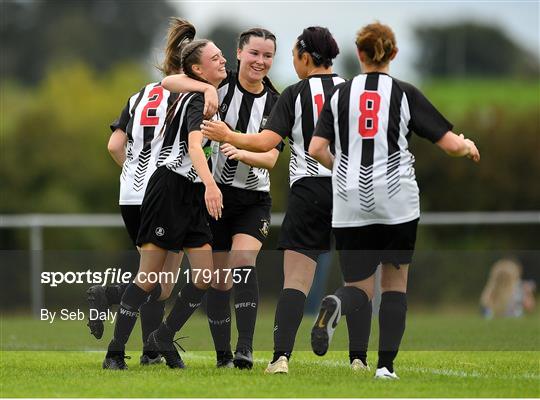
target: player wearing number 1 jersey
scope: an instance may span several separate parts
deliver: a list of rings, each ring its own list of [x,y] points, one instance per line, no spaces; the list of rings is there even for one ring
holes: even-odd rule
[[[382,294],[379,315],[379,358],[375,378],[397,379],[393,366],[405,328],[407,275],[415,245],[417,225],[420,212],[418,188],[413,168],[414,158],[407,148],[412,132],[435,143],[451,156],[459,157],[466,156],[477,162],[480,156],[473,142],[452,132],[452,126],[422,94],[418,89],[389,75],[389,63],[398,54],[394,34],[388,26],[375,23],[363,28],[358,34],[356,41],[362,73],[350,81],[337,86],[325,104],[308,152],[326,167],[332,169],[333,205],[332,222],[345,285],[323,300],[320,312],[313,327],[311,340],[313,351],[319,355],[325,355],[340,315],[346,315],[350,332],[352,326],[356,333],[350,337],[350,358],[352,369],[367,369],[366,351],[370,333],[371,307],[369,303],[374,291],[374,275],[378,264],[382,264],[381,287]],[[329,150],[332,143],[335,147],[335,157]]]
[[[316,266],[317,257],[330,249],[332,196],[331,189],[331,171],[320,164],[309,155],[307,150],[321,109],[325,100],[331,93],[335,85],[345,81],[332,72],[332,61],[339,53],[338,46],[328,29],[320,27],[309,27],[303,31],[294,44],[292,53],[294,67],[301,81],[285,89],[277,102],[263,131],[257,135],[236,135],[220,124],[205,121],[204,134],[213,139],[227,142],[250,151],[267,151],[287,137],[292,154],[289,165],[290,189],[287,210],[280,233],[279,247],[284,250],[284,285],[276,308],[274,334],[274,356],[265,371],[269,373],[287,373],[289,359],[293,350],[296,334],[302,319],[306,297],[310,290]]]

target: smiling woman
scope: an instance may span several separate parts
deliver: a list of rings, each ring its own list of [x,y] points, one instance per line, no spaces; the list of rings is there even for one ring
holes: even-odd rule
[[[271,207],[269,169],[273,168],[281,148],[280,144],[265,153],[254,153],[239,149],[229,144],[223,144],[214,166],[214,177],[224,197],[223,219],[209,221],[213,235],[214,265],[226,270],[234,267],[234,273],[220,282],[214,280],[207,296],[207,306],[208,318],[216,350],[218,367],[235,367],[250,369],[253,365],[253,340],[259,297],[255,265],[258,253],[268,233]],[[279,95],[267,75],[272,66],[276,48],[276,38],[270,31],[260,28],[252,28],[241,33],[238,40],[236,71],[227,71],[227,77],[216,90],[220,105],[221,118],[238,133],[259,132],[263,127]],[[215,90],[211,85],[200,85],[187,74],[169,76],[163,84],[173,92],[182,92],[193,90],[204,92],[207,102]],[[230,296],[233,285],[237,327],[239,335],[234,358],[231,349],[231,323]],[[229,278],[235,273],[243,275],[237,282]]]
[[[139,308],[146,302],[150,292],[157,286],[143,277],[162,272],[169,252],[186,251],[192,267],[212,271],[213,267],[210,243],[212,239],[204,208],[205,203],[209,214],[217,220],[221,215],[222,195],[212,176],[211,167],[212,142],[204,138],[199,128],[203,119],[203,95],[193,92],[178,97],[167,112],[161,148],[157,157],[157,168],[150,178],[141,206],[140,223],[136,244],[141,247],[141,259],[137,278],[126,289],[122,297],[119,315],[115,328],[114,336],[102,366],[107,369],[126,369],[124,349],[136,321]],[[172,342],[174,333],[182,327],[199,305],[210,284],[192,279],[181,291],[171,312],[159,328],[148,335],[148,346],[161,354],[170,368],[184,368],[183,362]],[[226,76],[225,61],[219,48],[210,40],[193,40],[196,28],[192,27],[182,35],[180,42],[173,48],[170,55],[180,56],[179,69],[195,80],[217,87]],[[146,113],[147,120],[152,117]]]

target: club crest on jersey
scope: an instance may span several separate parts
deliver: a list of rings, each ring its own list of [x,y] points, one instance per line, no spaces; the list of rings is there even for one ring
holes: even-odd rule
[[[226,103],[222,103],[219,108],[219,110],[221,113],[225,113],[227,111],[228,105]]]
[[[260,233],[266,238],[268,236],[269,230],[269,221],[267,220],[261,220],[262,224],[261,228],[259,228]]]
[[[262,120],[261,121],[260,128],[259,132],[263,130],[265,128],[268,118],[268,116],[263,116]]]
[[[165,232],[165,229],[162,227],[157,227],[155,230],[155,234],[160,237],[164,236]]]

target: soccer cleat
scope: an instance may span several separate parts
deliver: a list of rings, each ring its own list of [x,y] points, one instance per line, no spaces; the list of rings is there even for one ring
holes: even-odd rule
[[[391,372],[385,367],[381,367],[383,368],[377,368],[374,378],[377,379],[384,379],[388,380],[395,379],[399,379],[395,372]]]
[[[128,368],[125,362],[125,359],[130,359],[131,357],[130,356],[126,356],[123,352],[119,352],[116,354],[112,355],[109,357],[106,356],[102,364],[102,368],[104,369],[117,370],[127,370]]]
[[[358,359],[354,359],[351,363],[350,366],[353,371],[370,371],[370,367],[366,364],[363,363],[362,360]]]
[[[287,357],[283,356],[280,356],[274,363],[270,362],[265,370],[265,373],[272,374],[288,374],[288,361]]]
[[[311,334],[311,344],[313,352],[317,355],[321,356],[325,355],[328,350],[333,334],[341,316],[341,301],[336,295],[329,295],[322,300],[321,307],[312,329]]]
[[[94,285],[87,290],[87,300],[90,310],[97,310],[99,316],[104,314],[107,310],[109,306],[105,292],[105,287],[100,285]],[[89,319],[87,325],[90,329],[90,333],[98,339],[101,339],[104,331],[104,325],[102,320],[98,318],[94,319],[90,319],[90,312],[89,314]]]
[[[149,346],[159,352],[165,359],[167,366],[174,369],[182,369],[186,368],[184,363],[182,359],[175,346],[175,345],[179,347],[183,350],[181,346],[176,341],[172,340],[168,341],[159,339],[155,330],[148,336],[148,342]]]
[[[246,348],[236,349],[234,356],[233,362],[235,367],[239,369],[252,369],[253,365],[253,358],[252,351]]]
[[[224,352],[218,352],[217,354],[217,358],[216,367],[219,368],[226,368],[224,369],[234,368],[233,357],[231,352],[230,351]]]
[[[162,360],[162,356],[158,353],[154,353],[154,354],[147,352],[149,353],[143,353],[140,358],[140,365],[146,366],[148,365],[161,364]]]

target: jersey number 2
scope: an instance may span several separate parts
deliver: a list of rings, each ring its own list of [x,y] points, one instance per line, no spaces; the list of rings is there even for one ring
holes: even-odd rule
[[[159,123],[159,117],[153,115],[149,115],[151,109],[155,113],[161,102],[163,98],[163,88],[160,86],[156,86],[150,91],[148,97],[148,101],[142,111],[141,120],[141,126],[157,126]]]
[[[377,134],[379,121],[378,118],[378,114],[380,106],[380,95],[376,92],[363,92],[360,98],[360,102],[359,106],[360,110],[359,124],[358,127],[360,135],[364,138],[373,138]]]

